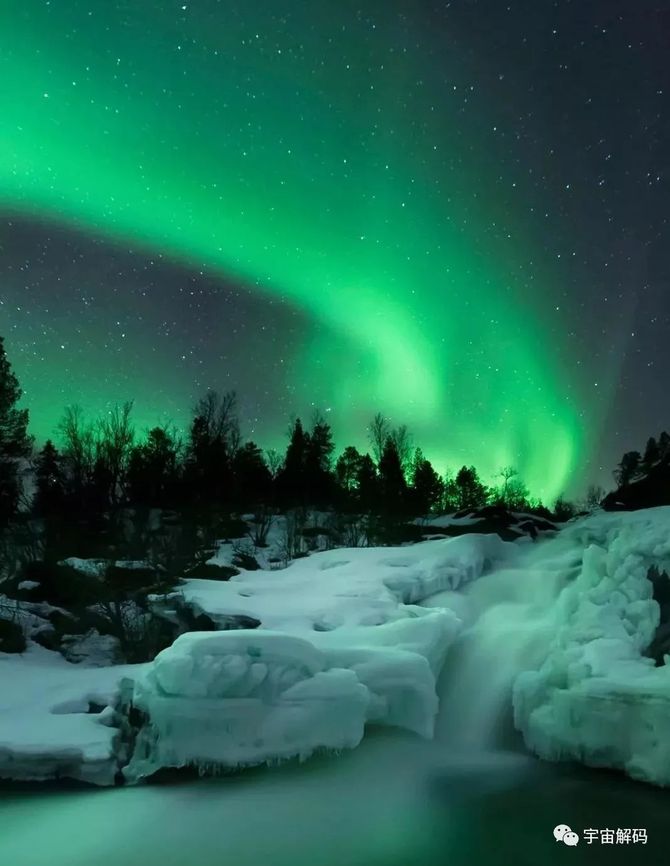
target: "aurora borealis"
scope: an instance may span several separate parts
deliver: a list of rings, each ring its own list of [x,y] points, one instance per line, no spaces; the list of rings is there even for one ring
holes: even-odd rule
[[[612,431],[612,414],[647,392],[636,378],[667,360],[668,267],[658,255],[666,235],[668,102],[659,68],[663,17],[652,3],[594,2],[587,13],[568,2],[286,2],[5,2],[0,16],[8,44],[0,59],[3,86],[0,176],[4,278],[0,321],[39,436],[50,435],[65,404],[77,401],[95,413],[114,401],[134,397],[138,423],[149,425],[167,414],[181,421],[205,387],[237,387],[252,435],[265,445],[283,432],[289,413],[308,415],[313,404],[330,411],[338,444],[363,444],[365,423],[377,409],[409,427],[439,469],[475,462],[487,478],[503,465],[515,464],[534,492],[550,498],[564,489],[579,462],[604,463],[640,431],[623,420]],[[657,405],[639,423],[668,424]]]

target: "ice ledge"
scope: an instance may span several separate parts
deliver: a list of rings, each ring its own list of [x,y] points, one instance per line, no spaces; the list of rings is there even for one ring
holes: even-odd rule
[[[143,717],[132,757],[123,774],[133,783],[166,767],[195,766],[204,771],[268,763],[291,758],[305,759],[318,750],[354,749],[361,741],[367,723],[397,726],[431,738],[437,713],[436,677],[460,623],[447,611],[425,611],[424,615],[394,623],[374,628],[345,629],[341,633],[313,634],[317,645],[306,638],[262,629],[184,634],[160,655],[132,687],[131,708]],[[370,645],[371,632],[375,632],[376,645]]]

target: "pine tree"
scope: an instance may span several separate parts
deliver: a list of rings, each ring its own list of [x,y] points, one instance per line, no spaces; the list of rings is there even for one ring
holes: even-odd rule
[[[259,447],[254,442],[249,441],[239,448],[233,457],[232,466],[236,504],[242,509],[256,508],[269,502],[271,498],[272,488],[272,476]]]
[[[408,490],[404,470],[396,444],[393,438],[390,436],[386,439],[379,464],[379,482],[381,498],[381,506],[383,511],[390,515],[400,516],[404,513],[408,503]]]
[[[485,486],[480,480],[477,471],[474,466],[467,467],[463,466],[457,474],[455,481],[457,501],[457,506],[459,510],[480,508],[486,504],[488,492]]]
[[[615,471],[614,476],[620,487],[628,486],[639,474],[642,460],[640,453],[636,451],[631,451],[624,454],[620,463]]]
[[[278,472],[276,483],[280,504],[284,506],[294,506],[300,504],[304,505],[306,492],[305,477],[305,467],[309,436],[304,430],[301,420],[297,418],[290,430],[290,438],[282,468]]]
[[[65,506],[66,490],[61,456],[51,440],[47,440],[38,457],[36,464],[36,489],[32,508],[39,517],[46,517],[62,513]]]
[[[173,434],[163,427],[155,427],[149,431],[146,441],[134,447],[130,455],[127,473],[127,479],[130,502],[151,507],[169,507],[174,502],[178,478],[178,462],[179,444]]]
[[[666,459],[670,458],[670,434],[666,431],[662,431],[660,435],[658,440],[659,452],[661,458]]]
[[[334,492],[334,478],[331,468],[331,461],[334,448],[331,427],[321,415],[317,414],[307,440],[305,450],[305,479],[306,493],[309,504],[324,506],[331,502]]]
[[[420,448],[416,448],[412,465],[412,497],[416,513],[422,515],[427,514],[441,507],[444,490],[444,484],[430,462],[423,455]]]
[[[211,390],[197,404],[194,408],[187,451],[185,478],[189,497],[193,502],[222,505],[231,499],[231,461],[239,446],[240,435],[236,409],[236,394],[230,391],[221,396]]]
[[[641,469],[644,473],[648,473],[652,468],[661,458],[661,454],[659,446],[655,438],[651,436],[647,441],[644,453],[642,460]]]
[[[22,395],[21,389],[5,353],[4,339],[0,336],[0,528],[7,525],[17,512],[21,490],[20,475],[21,461],[29,458],[32,451],[32,440],[27,431],[29,416],[28,409],[18,409],[17,405]]]
[[[380,483],[377,469],[373,460],[369,454],[363,454],[357,472],[356,482],[357,502],[362,512],[369,514],[378,509],[380,494]]]
[[[348,493],[352,493],[356,490],[358,481],[358,476],[361,466],[362,456],[358,450],[353,446],[347,446],[336,462],[335,471],[336,480],[341,489]]]

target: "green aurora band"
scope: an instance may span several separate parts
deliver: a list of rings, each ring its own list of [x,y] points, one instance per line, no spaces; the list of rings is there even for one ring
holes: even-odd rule
[[[0,55],[0,73],[5,84],[0,149],[0,204],[21,213],[55,219],[111,239],[140,245],[186,263],[242,279],[309,312],[322,326],[312,341],[307,337],[292,375],[298,410],[311,395],[327,395],[340,443],[361,441],[365,422],[376,408],[409,427],[439,469],[475,462],[487,478],[504,465],[516,465],[533,492],[548,500],[562,491],[585,445],[573,392],[547,334],[543,310],[523,297],[519,251],[523,236],[503,241],[489,229],[500,216],[496,202],[485,200],[485,171],[433,93],[407,89],[427,71],[418,51],[388,53],[392,38],[381,25],[376,38],[385,49],[388,64],[378,63],[361,35],[370,24],[342,28],[354,12],[333,4],[322,32],[337,34],[334,42],[320,34],[306,4],[299,4],[290,21],[266,33],[274,3],[253,3],[243,15],[211,13],[168,3],[162,12],[149,2],[133,4],[115,21],[111,4],[7,2],[0,23],[11,47]]]

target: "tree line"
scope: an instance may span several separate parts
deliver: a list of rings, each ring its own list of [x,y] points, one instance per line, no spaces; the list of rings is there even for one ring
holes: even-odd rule
[[[116,406],[100,419],[90,420],[78,406],[67,407],[58,428],[58,443],[49,440],[34,456],[27,409],[18,407],[22,392],[0,339],[0,526],[6,527],[19,514],[22,494],[21,473],[30,462],[34,470],[34,493],[22,512],[90,531],[103,526],[110,513],[129,508],[166,509],[203,516],[307,508],[366,515],[388,526],[419,516],[499,505],[511,510],[543,510],[513,467],[502,467],[493,486],[485,485],[475,467],[464,465],[454,473],[439,474],[414,441],[406,425],[394,426],[379,412],[368,425],[369,451],[363,452],[350,444],[336,457],[331,426],[324,415],[317,412],[307,426],[298,417],[291,423],[285,452],[265,451],[241,435],[235,394],[210,391],[196,403],[185,439],[169,426],[158,426],[139,436],[132,420],[132,402]],[[630,451],[623,458],[615,474],[621,486],[670,452],[670,437],[664,432],[658,440],[650,439],[643,455]],[[553,506],[553,513],[565,519],[575,509],[561,497]],[[586,495],[586,507],[596,505],[605,492],[593,486]]]

